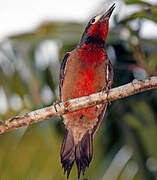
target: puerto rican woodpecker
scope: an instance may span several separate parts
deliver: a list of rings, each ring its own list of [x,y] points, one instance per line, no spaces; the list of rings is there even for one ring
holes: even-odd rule
[[[109,26],[109,20],[112,13],[115,7],[114,3],[110,8],[105,14],[101,14],[96,16],[91,19],[87,25],[83,34],[80,42],[76,48],[70,52],[66,53],[62,61],[60,71],[60,97],[61,101],[66,101],[70,99],[77,98],[82,96],[86,96],[104,90],[108,91],[111,87],[113,79],[113,71],[112,66],[106,52],[105,43],[108,32]],[[69,178],[69,175],[75,161],[77,166],[78,172],[78,180],[82,171],[84,176],[86,167],[89,167],[92,158],[93,150],[93,140],[96,133],[101,123],[105,113],[108,103],[103,104],[94,106],[63,115],[64,123],[66,130],[61,149],[61,162],[64,169],[64,173],[67,172],[67,178]]]

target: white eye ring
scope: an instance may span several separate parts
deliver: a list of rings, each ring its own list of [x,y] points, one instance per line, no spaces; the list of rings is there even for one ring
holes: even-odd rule
[[[102,16],[103,15],[99,15],[95,17],[91,20],[91,24],[95,24]]]

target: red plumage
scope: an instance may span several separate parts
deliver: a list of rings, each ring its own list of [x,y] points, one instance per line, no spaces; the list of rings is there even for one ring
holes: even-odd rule
[[[115,6],[113,5],[106,13],[95,17],[91,19],[87,26],[80,42],[76,49],[71,52],[66,54],[62,62],[60,72],[60,96],[62,101],[87,95],[107,89],[107,90],[111,87],[113,76],[112,67],[106,53],[105,46],[105,40],[107,36],[108,30],[108,26],[109,18]],[[61,162],[65,173],[67,170],[67,177],[69,177],[70,171],[75,161],[78,169],[78,179],[82,170],[83,175],[87,166],[88,167],[92,158],[93,150],[93,141],[95,134],[98,129],[100,125],[107,107],[107,103],[101,105],[88,108],[64,115],[64,122],[66,129],[66,133],[62,144],[61,153]]]

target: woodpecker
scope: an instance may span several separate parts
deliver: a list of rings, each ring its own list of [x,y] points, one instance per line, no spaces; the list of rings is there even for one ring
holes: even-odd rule
[[[87,25],[83,34],[80,42],[76,48],[70,52],[66,53],[62,61],[60,71],[60,97],[61,101],[66,101],[70,99],[76,98],[105,90],[108,91],[111,87],[113,79],[113,71],[112,66],[106,52],[105,43],[106,38],[108,33],[109,25],[109,19],[115,7],[114,3],[106,13],[95,16],[91,19]],[[101,123],[105,113],[108,103],[103,103],[105,104],[98,105],[80,110],[67,114],[63,115],[65,128],[66,128],[65,136],[64,137],[61,148],[61,162],[64,169],[64,173],[67,172],[67,178],[69,178],[69,175],[75,161],[77,166],[78,172],[78,179],[80,178],[81,170],[84,176],[86,167],[88,167],[92,159],[93,149],[93,140],[96,133]]]

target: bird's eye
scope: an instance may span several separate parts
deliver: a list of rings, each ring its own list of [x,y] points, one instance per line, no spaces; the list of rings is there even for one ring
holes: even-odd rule
[[[97,16],[96,16],[92,19],[90,23],[93,24],[97,22],[98,20],[99,22],[99,20],[102,16],[103,15],[99,15]]]
[[[91,22],[91,24],[94,24],[95,22],[95,18],[93,18]]]

